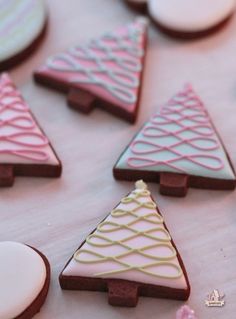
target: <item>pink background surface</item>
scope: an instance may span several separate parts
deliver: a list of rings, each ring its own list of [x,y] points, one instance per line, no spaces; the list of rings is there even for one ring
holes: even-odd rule
[[[48,298],[37,319],[66,319],[89,318],[118,319],[126,317],[130,319],[157,318],[174,319],[176,310],[184,303],[174,301],[146,298],[140,298],[137,308],[133,309],[113,308],[107,304],[107,295],[103,293],[61,291],[57,279],[59,272],[87,234],[99,223],[121,198],[133,188],[133,183],[115,181],[112,176],[112,167],[123,149],[139,128],[173,92],[179,89],[186,82],[191,82],[198,93],[206,103],[212,118],[231,156],[233,163],[236,167],[236,150],[235,146],[236,66],[235,52],[236,48],[236,18],[234,17],[226,27],[211,37],[190,42],[181,41],[170,39],[163,35],[154,27],[150,27],[150,37],[140,111],[136,125],[132,126],[100,110],[96,110],[88,116],[77,113],[67,108],[64,95],[35,85],[32,80],[32,70],[41,65],[47,57],[74,44],[81,43],[106,31],[128,22],[134,17],[134,13],[126,8],[122,1],[114,0],[78,0],[62,1],[50,0],[48,3],[50,11],[49,31],[39,50],[25,62],[10,72],[12,76],[28,101],[35,115],[54,146],[64,164],[64,171],[61,179],[44,179],[18,178],[13,189],[1,189],[0,210],[1,214],[0,231],[0,240],[14,240],[24,242],[36,247],[47,255],[52,265],[53,277]],[[235,300],[236,295],[235,276],[236,214],[235,210],[236,192],[190,190],[185,199],[163,197],[158,194],[158,185],[150,184],[150,188],[161,209],[173,238],[179,249],[184,260],[192,287],[192,292],[188,304],[195,309],[199,319],[235,318],[236,305]],[[206,308],[204,304],[206,297],[214,288],[225,294],[226,304],[224,308]]]

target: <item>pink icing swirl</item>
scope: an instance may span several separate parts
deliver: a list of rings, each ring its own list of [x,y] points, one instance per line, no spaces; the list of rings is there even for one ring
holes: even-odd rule
[[[36,124],[29,111],[28,107],[23,100],[19,92],[15,88],[7,74],[3,74],[0,79],[0,130],[6,129],[7,127],[11,127],[11,133],[4,134],[0,133],[0,146],[3,141],[10,147],[0,147],[0,155],[1,154],[8,154],[36,161],[43,162],[47,161],[49,157],[47,153],[41,149],[49,144],[48,139],[42,132],[35,132]]]
[[[142,131],[143,138],[141,137],[134,140],[131,144],[130,148],[133,155],[128,158],[128,165],[135,168],[142,168],[163,165],[182,173],[186,173],[185,169],[181,168],[178,164],[184,161],[191,163],[209,170],[217,171],[222,169],[224,165],[221,159],[217,156],[208,153],[219,148],[219,144],[215,136],[215,132],[210,121],[208,114],[198,96],[195,95],[190,85],[187,85],[184,90],[175,96],[162,108],[160,112],[153,116],[150,122],[146,125]],[[166,145],[157,142],[166,137],[171,138],[172,142]],[[162,155],[164,151],[171,155],[169,159],[158,159],[157,155]],[[178,149],[179,146],[187,146],[189,150],[185,152]],[[190,135],[188,138],[186,134]]]
[[[196,317],[194,312],[189,306],[185,305],[183,306],[177,311],[176,315],[176,319],[197,319],[197,317]]]
[[[139,78],[142,67],[142,58],[144,55],[143,42],[143,38],[146,27],[145,23],[138,20],[135,23],[126,27],[121,32],[115,32],[106,34],[100,38],[92,40],[86,46],[76,46],[64,53],[58,54],[48,59],[47,63],[47,67],[51,70],[62,73],[70,73],[70,83],[79,83],[87,85],[92,85],[103,89],[115,98],[126,104],[133,104],[137,102],[137,90],[140,84]]]

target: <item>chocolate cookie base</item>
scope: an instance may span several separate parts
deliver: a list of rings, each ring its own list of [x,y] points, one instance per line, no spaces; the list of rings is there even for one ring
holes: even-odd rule
[[[115,166],[113,169],[113,173],[114,177],[118,180],[135,181],[139,179],[143,179],[146,182],[160,183],[160,189],[159,187],[160,194],[170,196],[178,197],[182,197],[186,196],[189,187],[194,188],[202,189],[221,190],[234,190],[236,185],[236,180],[231,180],[212,178],[190,175],[181,174],[165,172],[161,172],[138,170],[120,169]]]
[[[38,71],[34,72],[34,78],[36,82],[45,86],[49,87],[67,94],[67,102],[70,107],[85,114],[89,113],[96,107],[100,108],[110,113],[131,123],[134,123],[136,120],[140,103],[141,91],[141,85],[143,77],[145,65],[145,56],[144,54],[142,61],[143,68],[140,77],[140,85],[135,110],[130,112],[118,105],[120,104],[111,103],[95,95],[87,90],[80,88],[79,85],[72,85],[65,81],[52,77],[44,71]],[[147,37],[145,40],[145,48],[147,44]]]
[[[146,13],[147,11],[147,2],[141,3],[133,1],[128,0],[124,0],[127,5],[133,9],[139,12]]]
[[[187,300],[189,297],[191,288],[189,282],[186,270],[181,257],[175,244],[172,239],[171,242],[176,251],[177,257],[187,284],[187,289],[180,289],[149,284],[119,279],[105,278],[97,278],[77,276],[66,276],[62,274],[64,270],[70,262],[72,260],[73,256],[71,258],[68,262],[59,276],[59,280],[61,288],[67,290],[82,290],[95,291],[108,292],[108,303],[113,306],[128,307],[135,307],[138,302],[139,296],[158,298],[172,299],[177,300]],[[78,249],[82,247],[85,242],[84,241]],[[167,231],[169,230],[164,222],[164,224]],[[156,209],[161,216],[161,214],[158,208]]]
[[[48,293],[50,282],[50,265],[46,257],[40,252],[36,249],[32,247],[28,246],[34,250],[40,255],[44,262],[46,269],[46,279],[43,287],[41,291],[34,301],[31,303],[27,309],[14,319],[30,319],[39,312],[46,299]]]
[[[61,177],[62,167],[61,165],[39,164],[25,164],[19,163],[17,164],[0,164],[0,187],[9,187],[13,186],[15,178],[19,176],[24,177],[44,177],[48,178]]]
[[[190,294],[190,290],[178,289],[148,284],[141,283],[130,281],[118,279],[108,279],[94,278],[74,276],[66,276],[60,275],[59,279],[60,283],[62,289],[69,290],[80,290],[95,291],[108,292],[108,303],[113,306],[128,307],[135,307],[138,302],[139,296],[145,297],[160,298],[178,300],[187,300]]]

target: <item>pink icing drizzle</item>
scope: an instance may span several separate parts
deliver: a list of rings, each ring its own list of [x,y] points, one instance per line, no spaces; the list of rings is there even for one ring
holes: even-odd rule
[[[24,102],[19,92],[15,89],[13,84],[7,74],[4,74],[0,79],[0,129],[6,128],[8,126],[15,129],[14,133],[2,134],[0,136],[0,146],[2,141],[7,142],[17,147],[13,148],[0,148],[0,154],[8,154],[32,160],[39,161],[46,161],[49,157],[47,153],[40,149],[40,148],[48,145],[48,140],[45,135],[43,135],[41,131],[39,132],[32,131],[36,128],[36,124],[29,112],[29,108]],[[9,118],[4,118],[4,115],[8,112],[15,113]],[[14,115],[17,113],[18,115]]]
[[[199,97],[194,93],[191,86],[187,85],[184,90],[176,95],[162,108],[160,112],[153,116],[151,120],[142,132],[145,139],[139,138],[134,140],[131,145],[131,150],[134,155],[128,158],[128,165],[135,168],[142,168],[154,166],[164,165],[173,169],[181,173],[187,173],[184,169],[179,167],[178,163],[184,160],[213,171],[217,171],[223,168],[223,161],[217,156],[212,155],[207,152],[220,148],[218,142],[214,136],[215,132],[212,126],[207,112]],[[156,155],[166,151],[173,156],[166,160],[158,160],[145,156],[149,154]],[[194,150],[203,151],[202,153],[194,154],[194,152],[187,154],[177,150],[177,146],[186,145]],[[162,145],[157,142],[158,138],[164,137],[172,137],[175,141],[168,145]],[[194,137],[183,137],[181,134],[189,131]],[[177,129],[171,130],[165,127],[173,124]],[[212,160],[213,164],[206,164],[206,160]],[[148,149],[137,148],[142,145],[148,147]],[[185,111],[191,111],[191,115],[187,115]],[[199,145],[203,140],[206,144]],[[183,123],[187,120],[190,124]]]
[[[189,306],[185,305],[183,306],[177,311],[176,315],[176,319],[197,319],[197,318],[194,313],[194,312]]]
[[[130,25],[122,30],[121,34],[117,33],[113,33],[107,34],[98,39],[92,40],[87,46],[76,46],[64,53],[58,54],[48,59],[47,66],[51,71],[55,71],[60,73],[69,73],[69,82],[76,84],[93,85],[103,89],[115,99],[129,105],[137,102],[137,89],[139,86],[139,79],[142,68],[142,58],[144,54],[144,50],[142,47],[142,39],[146,27],[144,22],[138,20],[135,24]]]

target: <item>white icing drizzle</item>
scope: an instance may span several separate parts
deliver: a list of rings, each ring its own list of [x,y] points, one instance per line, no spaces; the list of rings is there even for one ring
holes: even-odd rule
[[[72,48],[67,52],[56,55],[48,59],[47,65],[50,69],[61,72],[72,72],[78,74],[76,78],[70,81],[78,83],[98,85],[102,87],[115,97],[123,102],[130,104],[135,103],[137,99],[137,95],[133,90],[139,86],[139,74],[142,69],[141,59],[144,54],[142,47],[142,40],[146,25],[146,21],[142,19],[138,19],[134,24],[127,26],[127,30],[125,34],[120,34],[110,33],[106,34],[99,39],[92,40],[87,46],[76,46]],[[115,67],[111,67],[109,63],[115,64]]]

